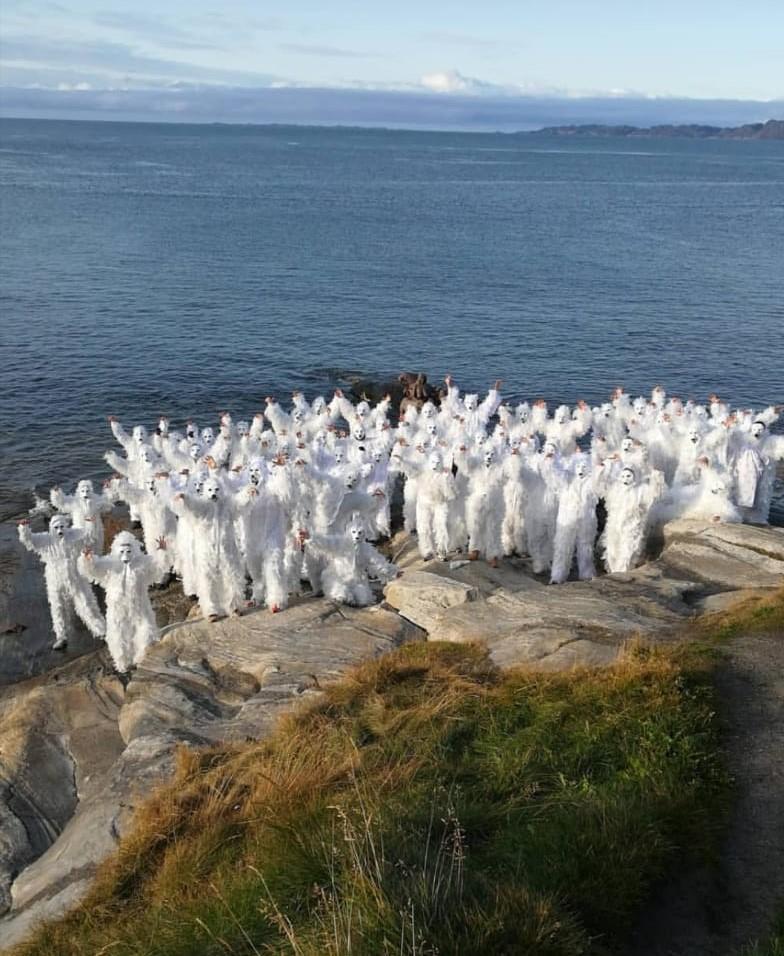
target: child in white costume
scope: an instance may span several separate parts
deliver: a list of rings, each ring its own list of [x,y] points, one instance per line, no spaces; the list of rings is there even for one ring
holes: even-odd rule
[[[351,520],[344,534],[314,535],[301,534],[305,549],[314,551],[324,564],[321,578],[324,596],[337,603],[362,607],[373,603],[374,597],[368,580],[371,573],[385,583],[393,579],[399,571],[365,539],[365,526],[358,515]]]

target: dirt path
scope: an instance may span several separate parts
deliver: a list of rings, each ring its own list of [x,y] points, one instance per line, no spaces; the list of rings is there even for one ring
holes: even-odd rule
[[[737,956],[747,943],[767,936],[777,909],[784,899],[784,634],[740,636],[723,650],[724,660],[718,668],[717,683],[727,725],[726,742],[729,768],[736,782],[736,798],[716,869],[686,873],[659,893],[635,932],[627,956]]]

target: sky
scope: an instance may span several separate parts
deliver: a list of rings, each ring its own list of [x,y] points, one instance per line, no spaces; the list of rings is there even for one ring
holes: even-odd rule
[[[6,115],[255,122],[328,122],[457,128],[527,128],[561,122],[712,122],[727,124],[784,116],[784,0],[596,0],[395,0],[394,4],[357,0],[251,2],[247,0],[2,0],[0,7],[0,112]]]

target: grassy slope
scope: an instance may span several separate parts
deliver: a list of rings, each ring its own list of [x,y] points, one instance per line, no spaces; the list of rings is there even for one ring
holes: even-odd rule
[[[752,946],[745,950],[743,956],[784,956],[784,904],[783,904],[770,935],[766,941]]]
[[[230,749],[182,752],[175,781],[158,791],[140,812],[134,830],[101,873],[87,901],[67,918],[43,928],[16,952],[21,956],[75,954],[327,954],[582,954],[603,952],[620,938],[651,883],[685,853],[706,854],[719,825],[726,793],[708,676],[697,662],[639,650],[616,669],[545,676],[522,671],[499,675],[479,648],[416,643],[366,665],[330,690],[316,706],[285,721],[271,740]]]

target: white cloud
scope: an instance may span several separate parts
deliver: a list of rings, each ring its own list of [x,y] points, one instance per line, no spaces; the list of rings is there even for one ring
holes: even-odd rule
[[[479,81],[462,75],[456,69],[426,74],[421,77],[421,86],[433,92],[442,93],[456,93],[475,92],[487,85]]]

